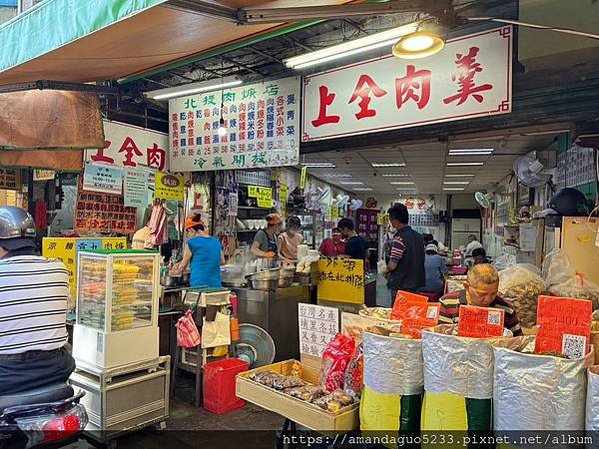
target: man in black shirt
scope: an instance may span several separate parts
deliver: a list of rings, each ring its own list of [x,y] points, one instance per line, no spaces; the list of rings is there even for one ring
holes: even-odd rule
[[[337,226],[345,240],[345,250],[344,255],[350,258],[355,259],[364,260],[366,255],[366,242],[364,238],[356,233],[354,229],[354,224],[352,220],[347,218],[342,218],[339,222]]]
[[[422,236],[409,226],[409,214],[405,205],[401,204],[394,204],[388,211],[391,223],[397,231],[394,236],[391,250],[390,259],[387,267],[388,277],[387,285],[394,301],[398,290],[406,291],[415,293],[426,284],[425,273],[425,250]]]

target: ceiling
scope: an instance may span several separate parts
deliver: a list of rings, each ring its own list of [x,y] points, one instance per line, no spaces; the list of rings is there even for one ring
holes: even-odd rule
[[[332,163],[336,167],[324,168],[309,168],[310,173],[357,194],[392,195],[399,193],[414,194],[456,194],[474,192],[478,190],[488,190],[511,173],[515,159],[534,150],[541,152],[550,148],[559,133],[549,130],[547,134],[533,135],[516,134],[507,136],[487,137],[470,136],[466,139],[440,142],[394,145],[386,147],[344,151],[337,151],[305,155],[304,163]],[[491,156],[448,156],[449,149],[484,149],[494,149]],[[447,166],[448,163],[467,163],[469,162],[482,162],[483,166]],[[392,164],[405,163],[405,167],[373,167],[373,164]],[[459,177],[454,175],[474,175]]]

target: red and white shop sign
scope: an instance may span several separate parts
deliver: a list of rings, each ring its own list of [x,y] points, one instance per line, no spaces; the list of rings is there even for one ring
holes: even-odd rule
[[[509,113],[512,106],[512,27],[504,27],[450,40],[440,53],[431,57],[413,60],[404,60],[389,56],[347,66],[305,77],[303,92],[303,142],[313,141],[470,118]]]
[[[105,147],[101,149],[86,150],[85,157],[86,162],[97,164],[104,164],[119,168],[148,168],[163,171],[168,170],[168,134],[155,131],[118,122],[103,120],[105,139]]]

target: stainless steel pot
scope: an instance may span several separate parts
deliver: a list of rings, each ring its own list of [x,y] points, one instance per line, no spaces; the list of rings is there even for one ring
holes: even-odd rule
[[[261,271],[256,273],[245,276],[250,286],[250,288],[260,290],[275,290],[277,289],[280,277],[280,268]]]
[[[161,284],[165,287],[174,287],[178,286],[181,282],[181,276],[165,275],[164,274],[161,278]]]
[[[190,282],[190,272],[186,272],[182,274],[180,278],[180,284],[184,285],[188,285]]]
[[[286,268],[282,268],[280,274],[278,285],[279,288],[286,288],[292,285],[293,283],[294,276],[295,272],[295,268],[293,267],[290,267]]]

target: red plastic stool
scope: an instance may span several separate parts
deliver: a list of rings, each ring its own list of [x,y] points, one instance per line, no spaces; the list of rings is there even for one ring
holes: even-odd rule
[[[208,363],[204,366],[203,387],[203,408],[208,411],[219,415],[228,413],[244,406],[245,401],[236,397],[236,375],[249,369],[248,363],[232,358],[224,360]]]

